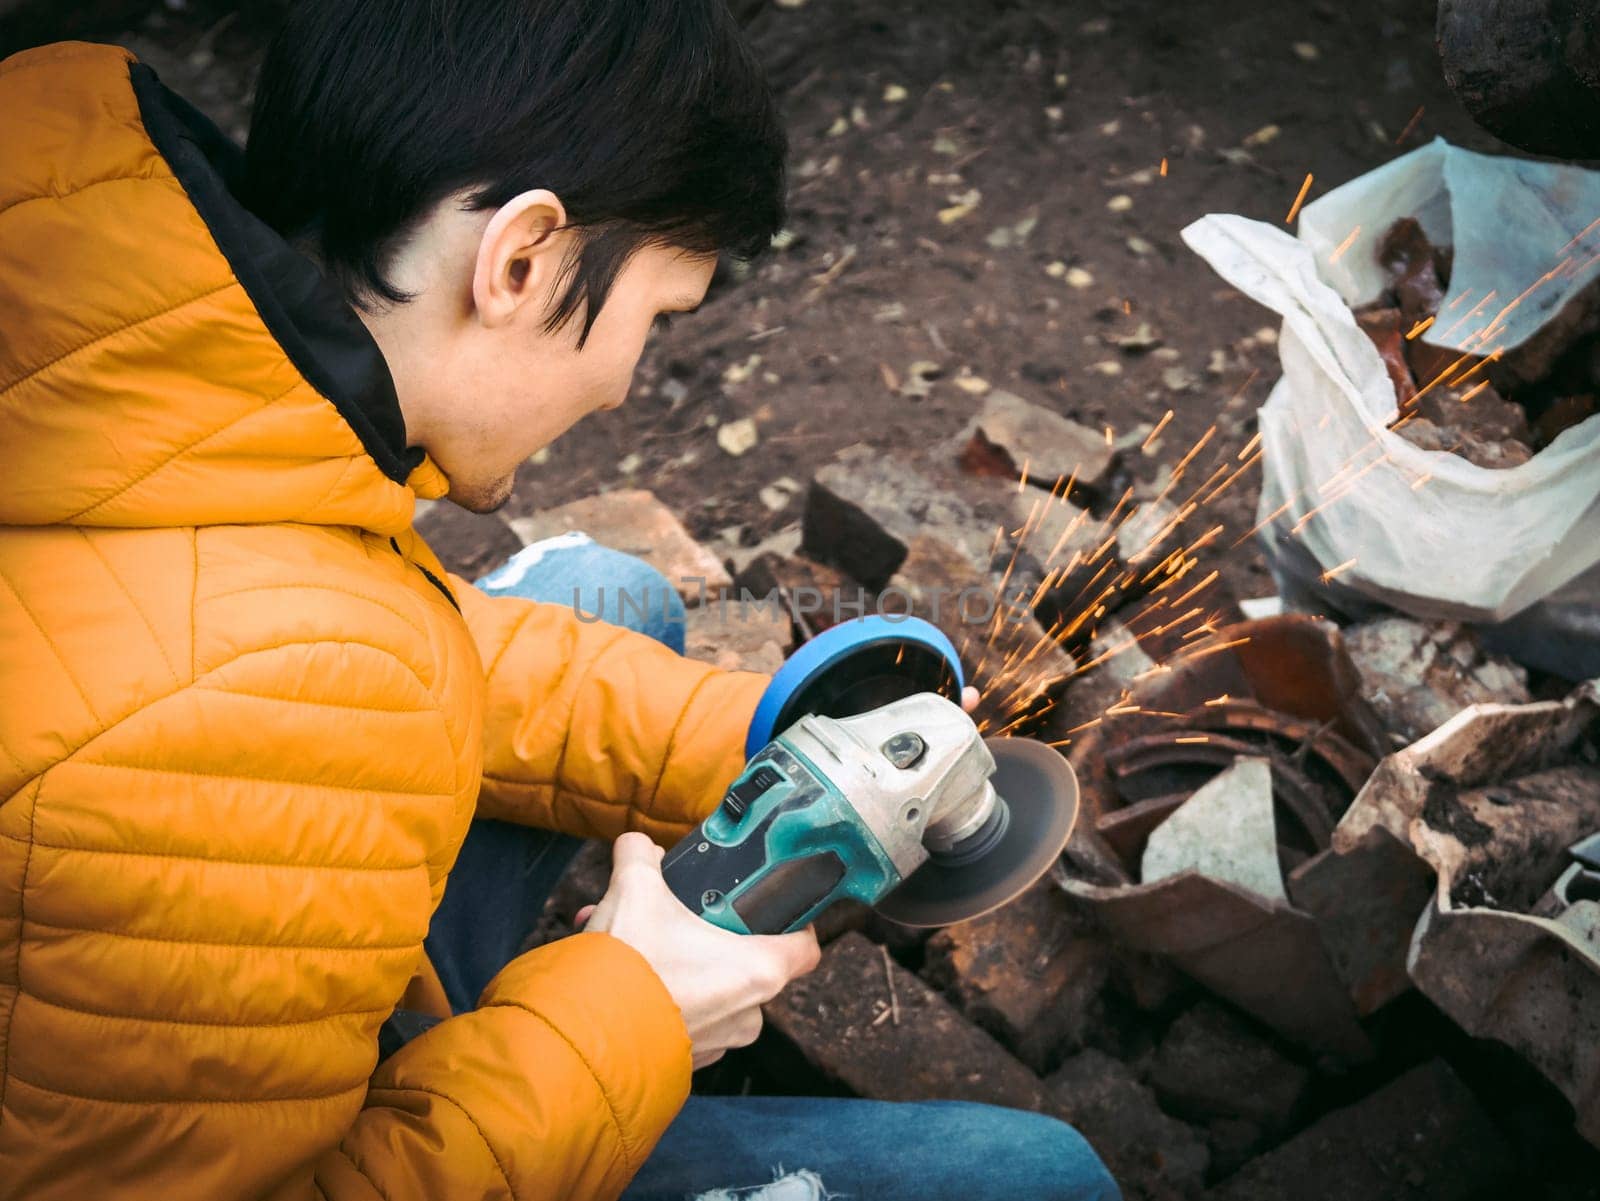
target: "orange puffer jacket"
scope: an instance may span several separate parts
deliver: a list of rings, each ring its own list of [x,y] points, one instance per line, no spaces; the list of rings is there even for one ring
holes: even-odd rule
[[[639,634],[579,621],[567,608],[486,597],[446,573],[409,527],[415,496],[442,494],[441,474],[406,442],[392,384],[374,343],[314,269],[232,200],[226,186],[238,152],[122,50],[73,44],[33,50],[0,63],[0,763],[0,1198],[468,1200],[616,1197],[677,1111],[689,1087],[690,1050],[678,1009],[641,956],[607,934],[581,934],[515,959],[486,990],[476,1011],[448,1019],[378,1065],[375,1035],[420,966],[422,938],[474,814],[609,838],[632,828],[669,841],[709,810],[741,765],[741,736],[765,679],[688,662]]]

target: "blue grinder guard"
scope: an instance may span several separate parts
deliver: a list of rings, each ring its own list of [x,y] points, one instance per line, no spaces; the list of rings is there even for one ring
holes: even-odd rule
[[[935,626],[919,618],[870,615],[833,626],[802,645],[775,674],[758,703],[747,734],[745,753],[750,760],[776,736],[803,716],[810,714],[839,718],[854,716],[921,692],[935,692],[959,704],[964,683],[960,660],[950,640]]]

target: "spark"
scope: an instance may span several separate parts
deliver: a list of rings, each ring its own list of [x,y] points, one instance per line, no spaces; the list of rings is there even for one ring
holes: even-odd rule
[[[1104,432],[1105,441],[1107,446],[1114,446],[1114,434],[1113,427],[1106,425]]]
[[[1247,471],[1261,461],[1264,456],[1264,451],[1257,450],[1226,480],[1215,489],[1202,499],[1202,504],[1209,504],[1235,483]]]
[[[1597,218],[1587,226],[1562,247],[1560,253],[1564,255],[1587,238],[1588,234],[1600,227],[1600,218]]]
[[[1433,473],[1429,472],[1418,477],[1410,486],[1411,490],[1418,491],[1430,481],[1434,478]]]
[[[1357,225],[1346,238],[1331,254],[1328,261],[1330,265],[1337,262],[1352,246],[1361,232],[1361,226]]]
[[[1230,700],[1229,694],[1224,693],[1203,703],[1207,706],[1214,707],[1228,704]]]
[[[1030,461],[1026,456],[1021,470],[1018,488],[1019,493],[1025,491],[1027,484]]]
[[[1236,647],[1248,644],[1252,640],[1247,636],[1241,638],[1199,649],[1185,654],[1182,658],[1185,662],[1218,653]]]
[[[1419,105],[1394,142],[1396,146],[1401,145],[1418,124],[1422,117],[1425,110],[1423,105]]]
[[[1438,337],[1442,340],[1448,339],[1453,332],[1464,323],[1480,312],[1497,294],[1497,290],[1491,289],[1480,301],[1458,319]],[[1486,335],[1489,328],[1495,324],[1493,320],[1481,332]],[[1512,302],[1512,307],[1520,302],[1521,296]],[[1537,287],[1542,280],[1532,286]]]
[[[1174,469],[1174,475],[1180,474],[1217,432],[1217,426],[1213,423],[1200,439],[1180,461]]]
[[[1181,605],[1219,578],[1221,571],[1213,569],[1209,574],[1194,585],[1184,594],[1172,602],[1174,607]]]
[[[1172,420],[1174,416],[1174,410],[1169,409],[1147,436],[1141,444],[1141,450],[1148,449],[1162,431]]]
[[[1179,737],[1174,740],[1176,744],[1205,744],[1211,741],[1210,736],[1192,736],[1190,737]]]
[[[1405,334],[1406,340],[1414,340],[1436,322],[1436,315],[1429,315],[1416,323],[1410,331]]]
[[[1262,438],[1262,433],[1258,430],[1249,440],[1236,456],[1236,460],[1241,461],[1245,460],[1256,447],[1260,445]]]
[[[1489,380],[1482,380],[1460,396],[1460,402],[1464,404],[1489,387]]]
[[[1286,224],[1293,224],[1308,193],[1314,178],[1309,172],[1305,177],[1298,193],[1285,219]]]
[[[1357,559],[1353,557],[1340,564],[1321,573],[1321,582],[1325,585],[1331,583],[1334,578],[1352,567],[1356,564]]]
[[[1167,158],[1163,157],[1160,162],[1159,173],[1161,177],[1166,177],[1168,174],[1168,162]]]

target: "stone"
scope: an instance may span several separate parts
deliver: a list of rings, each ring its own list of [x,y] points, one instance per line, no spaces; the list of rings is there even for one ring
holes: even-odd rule
[[[1204,1195],[1210,1201],[1273,1201],[1305,1195],[1308,1183],[1314,1181],[1318,1201],[1477,1201],[1481,1198],[1513,1195],[1513,1162],[1505,1141],[1468,1089],[1441,1059],[1415,1068],[1351,1106],[1331,1112],[1281,1146],[1245,1165],[1241,1170]]]
[[[1250,1123],[1269,1135],[1292,1125],[1311,1080],[1311,1071],[1278,1051],[1266,1037],[1257,1033],[1249,1023],[1220,1004],[1207,1000],[1197,1004],[1174,1021],[1161,1041],[1148,1075],[1165,1110],[1191,1120],[1234,1119]]]
[[[937,931],[928,941],[923,975],[948,995],[964,1015],[991,1033],[1035,1071],[1048,1071],[1066,1051],[1082,1045],[1109,973],[1111,953],[1104,941],[1092,933],[1058,888],[1045,879],[999,910]]]
[[[773,550],[764,550],[749,561],[736,575],[733,595],[742,603],[759,603],[776,590],[803,638],[860,615],[868,603],[861,585],[836,569],[798,554],[781,554]]]
[[[749,546],[742,545],[737,537],[720,538],[708,547],[723,561],[724,565],[736,579],[752,561],[767,553],[773,553],[781,557],[788,557],[797,553],[800,547],[801,535],[799,522],[793,522]],[[742,527],[734,527],[735,531]]]
[[[1103,488],[1115,460],[1114,448],[1108,445],[1102,432],[1078,424],[1010,392],[997,390],[988,394],[980,411],[964,432],[963,465],[970,460],[1000,461],[1014,478],[1020,477],[1026,464],[1029,480],[1043,488],[1062,487],[1069,478],[1075,480],[1074,486],[1092,494]]]
[[[1524,705],[1530,701],[1526,670],[1510,660],[1483,650],[1474,631],[1456,622],[1426,622],[1403,616],[1383,616],[1345,629],[1344,643],[1362,678],[1363,692],[1398,745],[1408,745],[1437,728],[1470,704],[1487,702]]]
[[[1177,507],[1164,500],[1152,500],[1140,504],[1116,529],[1117,556],[1130,565],[1149,569],[1157,564],[1181,542]]]
[[[861,1097],[887,1101],[964,1100],[1057,1114],[1059,1106],[1040,1080],[986,1033],[966,1020],[950,1003],[859,932],[849,930],[827,945],[817,970],[792,982],[765,1010],[769,1025],[823,1075]]]
[[[1156,663],[1145,653],[1137,639],[1125,625],[1115,618],[1105,618],[1100,622],[1090,643],[1091,661],[1098,661],[1095,671],[1104,675],[1122,687],[1129,687],[1140,677],[1156,669]]]
[[[793,624],[786,606],[725,599],[688,610],[685,631],[686,657],[714,664],[722,670],[773,673],[780,667],[794,644]]]
[[[933,535],[961,553],[970,566],[985,570],[1008,499],[994,481],[969,482],[965,495],[900,460],[886,457],[864,445],[842,450],[834,462],[817,471],[807,497],[802,530],[802,546],[808,556],[835,565],[870,588],[881,589],[904,563],[910,542],[919,535]]]
[[[1288,902],[1278,858],[1270,766],[1264,758],[1242,758],[1197,790],[1174,813],[1151,832],[1143,854],[1141,880],[1147,884],[1189,871],[1239,886],[1266,900]]]
[[[490,572],[522,549],[522,542],[503,518],[493,514],[474,514],[452,503],[434,504],[415,521],[415,529],[438,557],[446,569],[470,581]]]
[[[1104,524],[1064,497],[1033,489],[1014,493],[1011,499],[1012,531],[1021,535],[1014,541],[1033,556],[1042,569],[1070,569],[1089,558],[1106,536]]]
[[[592,496],[508,523],[525,545],[574,530],[585,533],[599,544],[639,557],[662,573],[688,606],[693,607],[706,598],[723,594],[733,581],[716,556],[692,538],[677,517],[648,490],[620,490]]]
[[[1129,1066],[1093,1047],[1070,1058],[1047,1082],[1071,1122],[1102,1157],[1127,1196],[1166,1199],[1191,1195],[1202,1187],[1209,1164],[1209,1152],[1200,1132],[1161,1111],[1153,1091],[1139,1081]]]

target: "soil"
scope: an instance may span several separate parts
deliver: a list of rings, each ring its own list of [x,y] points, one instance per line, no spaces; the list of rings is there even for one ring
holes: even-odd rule
[[[972,5],[955,0],[777,0],[754,4],[748,31],[780,94],[791,136],[790,243],[751,269],[726,265],[701,311],[657,336],[643,358],[628,405],[587,420],[521,471],[510,517],[614,487],[651,487],[704,539],[720,533],[748,543],[799,518],[799,498],[769,509],[760,489],[785,476],[801,482],[840,448],[861,441],[886,451],[925,447],[958,431],[980,398],[955,381],[972,375],[1122,437],[1174,415],[1149,448],[1128,450],[1130,476],[1149,481],[1217,423],[1218,431],[1194,464],[1202,479],[1253,437],[1255,411],[1278,374],[1272,316],[1225,285],[1179,241],[1181,227],[1210,211],[1282,222],[1309,172],[1308,200],[1439,135],[1476,149],[1495,148],[1447,92],[1433,45],[1432,6],[1317,2],[1309,5],[1019,0]],[[126,43],[236,136],[243,136],[255,65],[277,6],[169,0],[126,28],[62,30]],[[1225,579],[1244,597],[1273,591],[1252,540],[1232,545],[1253,526],[1257,477],[1253,469],[1209,508]],[[745,416],[756,420],[759,442],[738,458],[718,448],[716,426]],[[935,365],[926,398],[900,395],[915,363]],[[1158,344],[1134,354],[1114,344],[1146,326]],[[460,558],[472,558],[472,522],[464,523]],[[1074,267],[1093,277],[1083,288],[1067,282]]]

